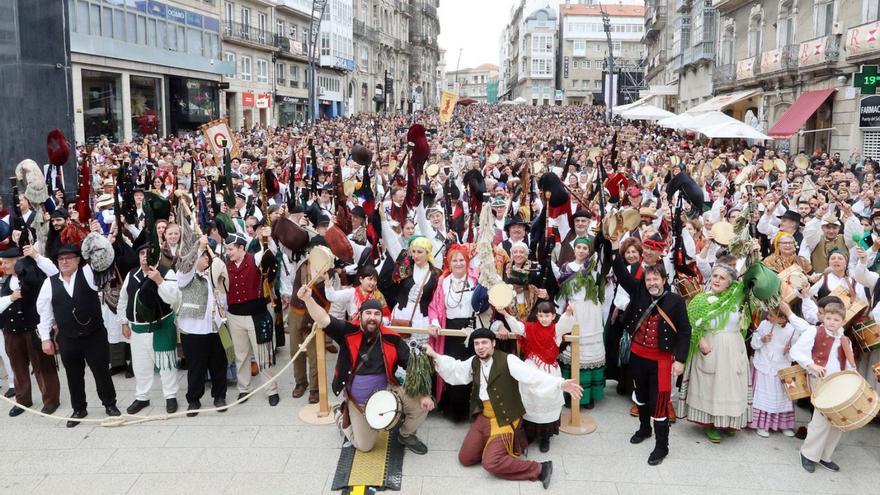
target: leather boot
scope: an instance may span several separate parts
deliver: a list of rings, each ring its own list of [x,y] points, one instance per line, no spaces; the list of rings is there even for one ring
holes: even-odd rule
[[[648,464],[653,466],[662,463],[663,459],[668,455],[669,421],[667,420],[658,421],[654,420],[655,443],[655,447],[648,459]]]
[[[651,422],[651,416],[647,405],[638,405],[639,420],[640,426],[637,432],[630,438],[630,443],[635,444],[641,443],[644,440],[651,437],[652,433]]]

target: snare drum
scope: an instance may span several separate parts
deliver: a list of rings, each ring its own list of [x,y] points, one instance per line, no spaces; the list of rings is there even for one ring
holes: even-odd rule
[[[701,280],[696,277],[688,277],[682,276],[675,281],[675,285],[678,292],[686,301],[690,301],[694,297],[704,291],[704,286]]]
[[[850,431],[860,428],[870,422],[880,411],[880,404],[877,393],[858,372],[850,370],[835,373],[820,380],[811,398],[812,403],[826,418],[833,426],[843,431]]]
[[[778,371],[778,374],[790,399],[795,400],[811,396],[811,390],[806,370],[798,364],[790,367],[784,368]]]
[[[396,394],[388,390],[380,390],[373,393],[368,399],[364,408],[364,415],[365,419],[371,428],[375,430],[391,430],[398,424],[403,414],[403,406],[401,398]]]
[[[868,352],[873,350],[880,349],[880,324],[876,323],[872,318],[852,324],[852,333],[857,343],[863,351]]]

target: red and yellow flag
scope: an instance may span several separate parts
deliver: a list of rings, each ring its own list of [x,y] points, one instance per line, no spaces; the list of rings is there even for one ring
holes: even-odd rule
[[[441,91],[441,97],[439,113],[439,117],[442,122],[449,122],[451,119],[458,99],[458,95],[459,94],[447,91]]]

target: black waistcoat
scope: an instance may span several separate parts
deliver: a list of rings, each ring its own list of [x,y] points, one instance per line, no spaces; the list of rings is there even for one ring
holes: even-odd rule
[[[89,287],[82,269],[78,269],[74,283],[73,293],[72,297],[68,294],[60,278],[60,273],[55,275],[50,278],[52,290],[52,309],[59,331],[59,335],[75,338],[88,336],[94,332],[105,330],[98,292]]]

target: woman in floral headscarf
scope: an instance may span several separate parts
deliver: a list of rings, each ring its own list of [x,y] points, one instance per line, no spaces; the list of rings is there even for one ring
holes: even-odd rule
[[[462,329],[471,325],[473,315],[472,296],[477,283],[476,269],[470,270],[470,254],[467,246],[455,244],[450,247],[446,255],[443,274],[439,279],[428,309],[432,333],[428,343],[438,352],[464,361],[473,355],[473,351],[466,343],[464,337],[439,336],[439,328]],[[437,374],[436,391],[438,409],[455,422],[459,422],[469,419],[470,385],[449,386]]]
[[[574,260],[560,267],[553,266],[560,288],[555,305],[560,315],[571,303],[579,328],[579,350],[580,362],[579,381],[584,390],[580,404],[592,409],[595,402],[604,398],[605,378],[605,353],[603,333],[604,325],[601,306],[604,296],[604,280],[597,272],[597,256],[591,256],[593,239],[588,237],[580,237],[574,240]],[[560,360],[563,378],[572,377],[571,364],[571,347],[569,346],[560,354]]]
[[[721,430],[731,436],[737,430],[744,428],[751,419],[751,407],[749,403],[750,378],[748,357],[746,353],[743,326],[751,322],[741,320],[741,312],[745,296],[745,288],[743,282],[737,280],[736,270],[727,264],[719,263],[712,269],[708,291],[694,297],[687,307],[692,330],[690,349],[680,392],[678,415],[703,426],[708,439],[715,444],[721,442]]]

